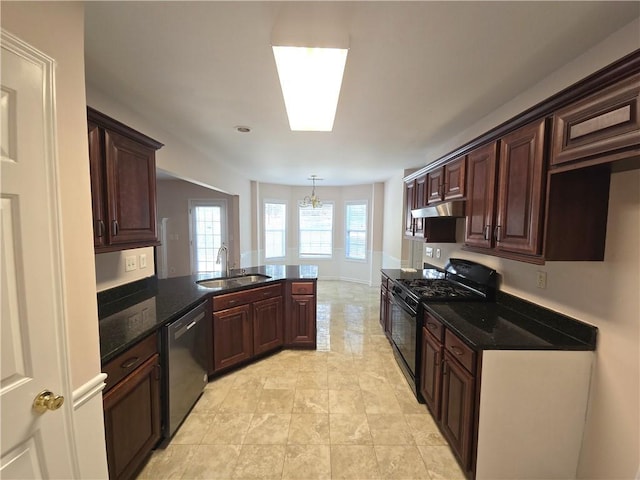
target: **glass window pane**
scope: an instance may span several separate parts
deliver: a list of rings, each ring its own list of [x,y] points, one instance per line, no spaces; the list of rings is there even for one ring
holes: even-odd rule
[[[221,245],[222,233],[222,207],[218,206],[202,205],[194,207],[195,226],[194,243],[194,247],[195,261],[197,272],[203,272],[220,271],[222,265],[215,262],[217,256],[217,252]]]
[[[324,203],[320,208],[299,207],[299,252],[301,256],[332,256],[333,220],[333,203]]]
[[[265,202],[264,207],[264,222],[265,254],[265,258],[281,258],[286,256],[286,203]]]
[[[346,258],[350,259],[365,260],[366,256],[367,232],[367,203],[350,203],[346,205],[346,228],[345,251]]]

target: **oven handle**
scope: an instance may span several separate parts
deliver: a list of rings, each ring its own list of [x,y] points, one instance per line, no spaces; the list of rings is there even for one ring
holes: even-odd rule
[[[416,317],[417,315],[417,311],[411,308],[400,296],[396,294],[396,292],[392,290],[392,296],[391,294],[392,303],[398,306],[411,315],[411,316]]]

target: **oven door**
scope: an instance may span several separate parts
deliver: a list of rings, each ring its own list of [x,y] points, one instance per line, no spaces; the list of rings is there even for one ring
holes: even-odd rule
[[[401,358],[400,365],[408,379],[415,387],[416,363],[417,314],[415,309],[402,298],[399,291],[392,289],[390,307],[391,329],[392,341],[396,351],[400,354]]]

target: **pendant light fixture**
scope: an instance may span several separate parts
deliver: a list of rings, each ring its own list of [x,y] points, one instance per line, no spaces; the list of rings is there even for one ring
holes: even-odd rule
[[[322,203],[320,199],[315,192],[315,181],[323,179],[319,178],[315,174],[308,177],[312,182],[312,189],[311,196],[305,196],[303,200],[299,202],[299,206],[305,208],[309,207],[316,208],[322,208]]]

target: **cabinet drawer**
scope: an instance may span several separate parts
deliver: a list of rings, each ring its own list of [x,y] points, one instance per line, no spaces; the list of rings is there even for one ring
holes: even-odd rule
[[[458,362],[470,372],[474,373],[475,368],[476,354],[473,350],[464,343],[454,334],[450,331],[446,329],[445,338],[445,350],[449,352]]]
[[[141,341],[106,364],[103,368],[103,372],[107,374],[106,385],[104,392],[106,393],[110,388],[114,387],[117,383],[158,352],[157,335],[154,334]]]
[[[441,343],[443,342],[444,328],[441,322],[436,319],[428,313],[424,312],[423,319],[423,324],[426,331],[427,331],[436,339]]]
[[[279,282],[278,284],[248,289],[243,291],[215,296],[213,298],[213,311],[218,311],[234,307],[245,304],[251,303],[255,301],[282,295],[281,294],[281,285]]]
[[[307,294],[309,295],[314,293],[314,286],[313,282],[292,282],[292,294],[296,295],[299,294]]]
[[[625,156],[633,156],[640,144],[640,73],[621,82],[554,113],[553,142],[551,165],[558,165],[575,160],[584,159],[588,157],[612,154],[618,150],[636,147]]]

